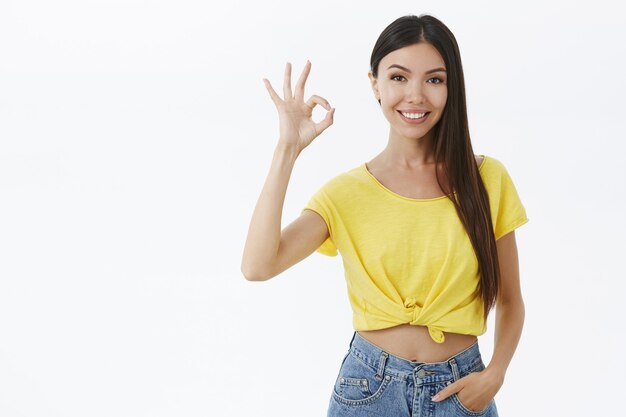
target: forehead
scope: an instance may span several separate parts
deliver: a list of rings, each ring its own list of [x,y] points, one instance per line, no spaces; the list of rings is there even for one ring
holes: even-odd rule
[[[384,57],[380,62],[379,67],[379,71],[387,71],[388,66],[394,64],[398,64],[411,70],[411,71],[424,72],[436,67],[445,67],[443,59],[435,47],[428,43],[421,42],[421,43],[409,45],[391,52]]]

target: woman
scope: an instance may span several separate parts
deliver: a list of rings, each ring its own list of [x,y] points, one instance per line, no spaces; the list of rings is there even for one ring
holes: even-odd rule
[[[280,136],[270,171],[252,218],[242,260],[242,271],[248,280],[268,280],[315,252],[331,256],[342,254],[355,331],[333,387],[328,416],[403,416],[498,415],[494,397],[499,390],[519,340],[524,320],[524,305],[520,289],[515,229],[529,220],[505,166],[494,157],[473,154],[468,127],[462,65],[455,37],[441,21],[429,15],[406,16],[393,21],[380,35],[372,52],[369,76],[373,92],[390,127],[387,147],[376,157],[329,180],[314,194],[297,219],[280,232],[282,207],[291,171],[299,153],[332,124],[335,109],[322,97],[314,95],[304,102],[304,86],[312,64],[308,60],[292,94],[290,64],[286,65],[282,100],[267,80],[263,79],[280,116]],[[495,351],[488,366],[484,366],[476,337],[485,333],[488,312],[496,305]],[[320,123],[311,121],[312,109],[319,104],[328,111]]]

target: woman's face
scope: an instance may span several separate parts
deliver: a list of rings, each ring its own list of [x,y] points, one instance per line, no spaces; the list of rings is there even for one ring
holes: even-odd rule
[[[376,99],[380,99],[383,112],[395,132],[403,137],[412,138],[419,138],[424,136],[434,127],[441,117],[447,101],[447,76],[443,59],[437,50],[430,44],[422,42],[395,50],[383,57],[378,66],[378,77],[374,78],[370,70],[369,76]],[[427,114],[421,118],[415,113],[425,113]]]

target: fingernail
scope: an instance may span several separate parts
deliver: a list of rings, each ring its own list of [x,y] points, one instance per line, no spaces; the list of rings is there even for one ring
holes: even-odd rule
[[[432,397],[432,401],[436,401],[435,402],[439,401],[439,399],[440,399],[438,394]]]

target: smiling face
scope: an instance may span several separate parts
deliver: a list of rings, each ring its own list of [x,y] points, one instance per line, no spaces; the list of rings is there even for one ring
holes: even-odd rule
[[[446,104],[448,91],[446,69],[443,59],[437,50],[429,43],[421,42],[395,50],[383,57],[378,66],[378,77],[374,78],[372,72],[368,73],[376,99],[381,101],[381,107],[385,116],[390,124],[392,134],[411,139],[424,137],[436,124],[440,120]]]

